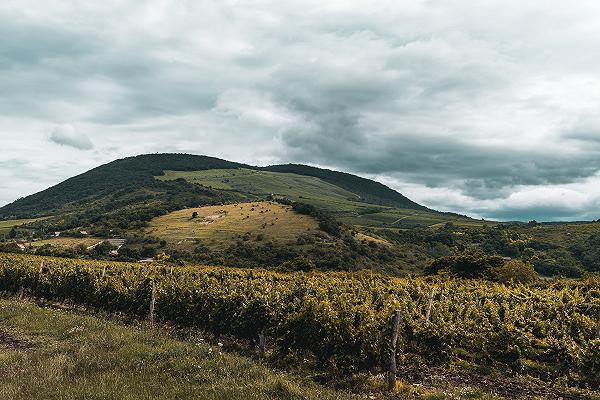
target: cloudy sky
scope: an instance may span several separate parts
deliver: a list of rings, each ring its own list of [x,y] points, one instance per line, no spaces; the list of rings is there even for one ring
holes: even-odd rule
[[[209,155],[260,165],[284,162],[300,162],[343,170],[374,178],[427,206],[485,218],[555,220],[600,218],[600,6],[597,1],[579,0],[575,3],[553,0],[489,0],[297,1],[105,0],[101,1],[6,0],[0,1],[0,206],[118,157],[153,152],[184,152]]]

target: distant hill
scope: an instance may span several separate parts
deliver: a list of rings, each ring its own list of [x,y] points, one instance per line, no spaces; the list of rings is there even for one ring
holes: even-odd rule
[[[92,205],[101,206],[118,199],[133,203],[143,199],[145,201],[154,194],[174,191],[173,183],[154,179],[168,171],[201,171],[217,169],[232,169],[241,168],[266,171],[289,173],[317,178],[355,194],[362,202],[424,211],[428,209],[412,201],[401,194],[380,183],[353,175],[345,173],[296,164],[277,165],[261,168],[211,157],[185,154],[149,154],[117,160],[101,166],[67,180],[43,191],[26,197],[0,208],[0,218],[29,218],[52,214],[64,211],[80,210]],[[194,192],[195,188],[178,181],[178,188],[183,194],[190,191]]]

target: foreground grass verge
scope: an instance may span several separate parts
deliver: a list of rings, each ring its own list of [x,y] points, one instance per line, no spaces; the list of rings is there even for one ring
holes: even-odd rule
[[[175,340],[165,333],[125,325],[112,321],[53,308],[43,308],[29,302],[0,299],[0,399],[255,399],[349,399],[354,397],[343,392],[335,392],[270,369],[246,358],[221,352],[219,347],[200,342],[196,343]]]

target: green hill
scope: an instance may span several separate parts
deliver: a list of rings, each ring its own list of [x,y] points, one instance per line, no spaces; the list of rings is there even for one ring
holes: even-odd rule
[[[242,200],[262,199],[271,194],[310,204],[335,215],[348,223],[359,225],[405,227],[442,223],[451,220],[474,221],[461,216],[436,212],[414,202],[383,184],[350,174],[302,165],[293,164],[258,167],[228,161],[210,157],[184,154],[151,154],[122,159],[100,166],[45,190],[18,200],[0,209],[0,219],[19,219],[55,215],[61,222],[59,229],[113,220],[105,226],[129,225],[126,220],[148,221],[152,218],[181,208]],[[114,216],[124,210],[127,215]]]
[[[421,270],[431,258],[422,244],[398,243],[394,245],[377,232],[367,232],[368,228],[390,229],[394,230],[443,225],[449,221],[462,226],[479,225],[483,222],[458,215],[436,212],[418,204],[380,183],[346,173],[293,164],[259,167],[203,156],[183,154],[151,154],[122,159],[100,166],[43,191],[18,200],[0,209],[0,218],[7,226],[18,225],[11,233],[11,239],[39,254],[53,254],[76,257],[106,257],[111,249],[107,243],[87,250],[77,239],[70,248],[54,236],[55,232],[60,232],[61,237],[126,238],[127,245],[118,252],[121,260],[135,260],[166,252],[175,258],[203,263],[251,266],[277,267],[284,264],[291,269],[353,270],[367,268],[376,268],[395,273]],[[275,216],[270,221],[265,214],[253,213],[237,216],[235,212],[211,225],[205,217],[191,221],[192,213],[242,202],[259,202],[277,201],[293,208],[286,218]],[[24,226],[18,224],[20,219],[46,217],[53,216]],[[8,250],[15,250],[16,244],[10,241],[1,246]],[[311,227],[297,222],[313,220]]]

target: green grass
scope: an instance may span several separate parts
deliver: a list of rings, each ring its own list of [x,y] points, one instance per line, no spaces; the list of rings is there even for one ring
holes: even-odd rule
[[[205,244],[214,248],[226,247],[240,237],[249,234],[251,239],[256,240],[258,236],[262,234],[262,240],[274,240],[285,243],[295,243],[299,235],[319,232],[318,222],[312,217],[295,213],[290,206],[286,206],[273,202],[254,202],[214,206],[210,206],[180,210],[155,218],[151,221],[146,233],[164,240],[177,247],[190,247],[199,239]],[[197,218],[191,218],[194,212],[198,213]]]
[[[4,220],[0,221],[0,236],[2,236],[10,231],[12,227],[17,226],[23,225],[43,220],[50,218],[49,216],[47,217],[36,218],[28,219],[22,219]]]
[[[164,331],[124,325],[120,323],[56,308],[42,308],[30,302],[0,299],[0,398],[13,400],[58,399],[299,399],[345,399],[356,398],[344,392],[336,392],[281,372],[277,372],[250,359],[220,351],[220,347],[199,341],[194,342],[177,340]]]
[[[160,180],[173,180],[181,178],[193,183],[216,189],[236,191],[254,196],[266,196],[271,194],[287,198],[291,200],[311,204],[320,209],[331,213],[342,221],[354,225],[374,227],[412,228],[418,226],[427,226],[445,223],[451,221],[460,225],[481,225],[485,221],[481,221],[444,214],[410,209],[402,209],[363,202],[358,195],[322,180],[318,178],[290,173],[284,173],[246,169],[217,169],[198,171],[165,171],[164,175],[155,177]]]
[[[545,243],[549,243],[563,247],[568,247],[585,241],[589,236],[600,232],[600,223],[596,222],[587,222],[583,223],[565,223],[539,224],[534,226],[530,226],[526,224],[521,225],[514,228],[515,231],[529,236],[534,239]]]
[[[53,238],[47,239],[31,242],[31,247],[40,247],[46,245],[57,247],[66,248],[75,248],[82,245],[88,247],[95,245],[104,240],[102,239],[91,237],[76,238],[70,237],[57,237]]]

